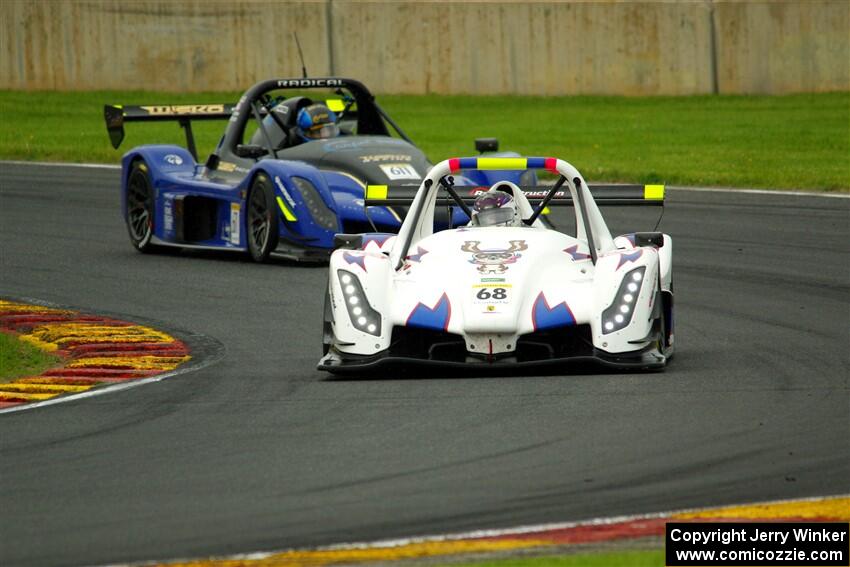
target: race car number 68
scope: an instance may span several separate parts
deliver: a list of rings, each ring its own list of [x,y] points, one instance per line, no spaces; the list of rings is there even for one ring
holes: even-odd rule
[[[476,295],[477,299],[486,300],[491,298],[497,300],[503,300],[507,298],[507,290],[504,288],[493,288],[492,291],[486,288],[482,288]]]
[[[494,285],[480,284],[473,286],[474,297],[473,302],[479,304],[506,303],[510,302],[510,291],[511,286],[507,284],[499,285]]]

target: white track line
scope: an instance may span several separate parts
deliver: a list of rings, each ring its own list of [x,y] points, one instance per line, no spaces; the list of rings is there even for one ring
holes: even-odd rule
[[[58,167],[96,169],[113,169],[120,170],[121,166],[112,164],[80,163],[45,162],[18,160],[0,160],[0,165],[31,165],[47,167]]]
[[[676,191],[721,192],[783,196],[823,197],[830,198],[850,198],[850,193],[834,193],[812,192],[796,190],[785,190],[781,189],[771,190],[746,188],[716,187],[681,186],[670,185],[665,188]],[[17,165],[32,165],[50,167],[58,167],[100,169],[120,169],[121,166],[109,164],[77,163],[45,162],[14,160],[0,160],[0,165],[6,164]]]
[[[145,378],[135,379],[130,379],[126,382],[105,386],[94,386],[92,390],[67,395],[27,404],[0,409],[0,414],[19,412],[57,404],[79,400],[124,390],[150,383],[159,381],[167,378],[201,369],[219,360],[216,356],[209,359],[204,359],[197,364],[186,368],[180,368],[161,374]]]
[[[779,189],[773,190],[742,188],[720,187],[672,186],[666,186],[667,190],[682,191],[705,192],[736,193],[781,196],[827,197],[825,198],[841,198],[845,199],[850,198],[850,193],[834,193],[812,192],[793,190],[787,190]]]
[[[733,507],[737,507],[793,503],[798,502],[811,502],[836,498],[849,498],[850,494],[832,495],[725,505],[709,507],[691,508],[665,512],[595,518],[579,521],[539,524],[500,529],[479,530],[405,538],[378,540],[367,542],[342,543],[310,548],[290,548],[273,551],[249,553],[201,558],[185,558],[162,561],[145,561],[126,564],[112,564],[103,567],[131,566],[136,567],[164,564],[211,560],[215,561],[228,560],[260,560],[286,552],[325,551],[352,549],[370,549],[399,547],[412,544],[516,535],[565,529],[581,526],[598,526],[640,520],[655,519],[683,514],[709,511]]]

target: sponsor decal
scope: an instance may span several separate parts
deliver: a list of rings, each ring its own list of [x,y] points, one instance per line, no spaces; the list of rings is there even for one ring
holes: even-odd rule
[[[178,166],[183,164],[183,159],[179,155],[173,154],[166,154],[163,159],[166,163],[173,165]]]
[[[361,161],[364,163],[368,163],[386,161],[412,161],[412,155],[396,154],[382,154],[380,155],[368,155],[360,156]]]
[[[339,79],[287,79],[283,80],[279,80],[277,84],[280,87],[320,87],[343,86],[343,81]]]
[[[487,305],[500,304],[507,304],[511,302],[512,288],[512,284],[474,284],[472,287],[473,296],[472,301],[475,304]]]
[[[225,113],[225,105],[221,104],[209,104],[207,105],[171,105],[143,106],[139,107],[153,115],[197,115],[215,113]]]
[[[329,142],[325,142],[322,146],[325,152],[341,151],[350,150],[355,150],[360,148],[380,146],[383,150],[389,145],[407,146],[407,142],[400,139],[389,138],[378,140],[371,139],[351,140],[333,140]]]
[[[479,249],[480,241],[465,241],[461,248],[462,251],[473,254],[469,262],[478,266],[477,269],[482,274],[495,274],[499,275],[503,274],[507,271],[510,264],[516,263],[521,256],[518,252],[525,251],[528,247],[525,240],[511,240],[507,248],[489,249]]]
[[[529,198],[544,198],[548,193],[548,191],[534,190],[524,191],[525,196]],[[560,190],[555,193],[554,198],[563,198],[572,196],[568,192]]]
[[[274,179],[277,186],[292,209],[296,209],[296,203],[286,189],[279,176],[275,176]]]
[[[239,203],[231,203],[230,208],[230,242],[238,246],[240,239],[240,207]]]
[[[419,174],[411,164],[383,164],[379,166],[389,180],[410,179],[422,179]]]
[[[224,172],[234,172],[237,168],[236,164],[222,161],[218,163],[217,169]]]
[[[169,234],[173,232],[173,197],[168,196],[164,203],[164,230]]]
[[[506,279],[504,278],[481,278],[480,282],[485,283],[502,283],[506,281]]]

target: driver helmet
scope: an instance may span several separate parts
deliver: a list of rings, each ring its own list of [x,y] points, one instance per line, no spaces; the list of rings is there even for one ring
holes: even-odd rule
[[[302,141],[308,141],[335,137],[339,135],[339,128],[337,124],[337,115],[325,105],[320,103],[315,103],[300,110],[297,116],[296,123],[296,132]]]
[[[494,187],[477,197],[473,205],[472,220],[472,225],[485,227],[494,226],[523,226],[513,197],[509,194]]]

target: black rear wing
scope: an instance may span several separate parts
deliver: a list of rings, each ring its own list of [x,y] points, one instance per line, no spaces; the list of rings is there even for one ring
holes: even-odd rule
[[[587,184],[595,203],[600,206],[664,206],[665,185],[651,185]],[[413,185],[396,186],[378,185],[367,185],[364,202],[365,206],[410,206],[419,188]],[[483,186],[455,186],[454,190],[466,205],[472,205],[477,197],[490,188]],[[543,201],[552,186],[520,186],[530,203],[535,206]],[[551,206],[561,206],[572,205],[573,201],[569,190],[559,190],[547,204]],[[437,195],[437,206],[450,206],[458,204],[446,191]]]
[[[230,104],[196,104],[192,105],[156,105],[136,106],[104,105],[104,116],[108,133],[112,144],[115,149],[119,147],[125,137],[124,122],[147,121],[177,121],[185,131],[188,151],[197,159],[197,153],[194,138],[191,127],[191,120],[224,120],[229,119],[236,105]]]

